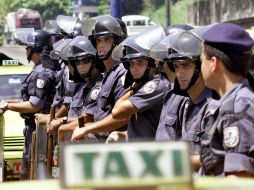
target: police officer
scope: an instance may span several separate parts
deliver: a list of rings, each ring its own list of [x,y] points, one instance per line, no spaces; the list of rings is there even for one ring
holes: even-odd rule
[[[54,44],[53,45],[54,49],[51,51],[50,55],[52,59],[58,60],[61,64],[61,70],[57,71],[56,74],[56,81],[57,83],[55,89],[56,87],[56,92],[54,97],[53,104],[55,106],[56,110],[55,118],[59,118],[65,116],[67,116],[70,103],[71,103],[73,94],[74,92],[75,84],[69,80],[70,73],[69,72],[68,65],[68,61],[67,61],[60,59],[59,55],[60,50],[67,44],[72,40],[70,39],[64,39]],[[38,113],[40,114],[35,114],[36,118],[37,121],[42,124],[46,124],[49,120],[49,116],[48,114],[44,114]]]
[[[180,109],[177,114],[179,118],[174,117],[170,118],[170,116],[164,118],[165,127],[170,131],[173,138],[169,140],[176,140],[174,136],[182,140],[186,141],[190,143],[190,153],[194,156],[192,156],[194,167],[197,171],[199,167],[200,139],[203,132],[202,124],[203,122],[203,117],[206,112],[208,103],[212,100],[212,93],[211,89],[206,88],[204,81],[201,75],[201,60],[200,62],[201,44],[202,42],[201,35],[211,27],[211,25],[209,25],[186,31],[180,34],[178,38],[171,39],[171,46],[172,50],[170,55],[168,57],[168,61],[172,64],[175,71],[176,77],[174,87],[174,94],[186,95],[190,98],[184,101],[184,105],[177,105]],[[175,111],[168,110],[169,114]],[[178,126],[174,125],[178,123]],[[160,139],[158,135],[158,139]]]
[[[161,113],[159,122],[156,133],[155,140],[158,141],[166,141],[181,140],[181,129],[180,127],[183,109],[184,104],[188,99],[188,97],[183,96],[173,93],[173,89],[174,85],[171,85],[171,88],[167,89],[167,93],[164,99],[163,107]],[[172,61],[168,60],[171,52],[171,49],[174,44],[182,33],[185,31],[180,28],[174,28],[173,27],[174,31],[170,33],[167,37],[158,43],[154,45],[151,49],[150,54],[153,58],[159,61],[158,68],[159,72],[165,75],[165,73],[167,77],[171,82],[172,78],[172,73],[175,77],[175,71],[173,67]],[[172,82],[174,82],[175,78],[174,79]]]
[[[54,58],[58,59],[59,62],[61,62],[61,70],[57,72],[57,78],[58,83],[56,87],[56,93],[54,99],[53,104],[56,108],[56,111],[55,118],[60,118],[64,116],[67,116],[68,110],[71,103],[75,87],[75,84],[69,80],[69,74],[68,63],[61,59],[59,55],[63,47],[64,47],[72,40],[70,39],[65,39],[60,41],[59,40],[60,44],[54,46],[58,46],[53,50],[52,49],[51,56]],[[56,54],[54,57],[52,54]]]
[[[155,58],[160,60],[157,65],[158,69],[158,73],[165,74],[166,74],[167,78],[173,83],[175,79],[175,73],[170,69],[169,68],[167,64],[163,64],[167,62],[162,61],[162,59],[163,55],[158,52],[162,51],[162,52],[164,51],[163,48],[165,45],[168,45],[168,40],[172,39],[171,38],[170,36],[170,38],[162,40],[161,43],[159,43],[153,47],[152,46],[151,53],[150,51],[152,57],[155,56]],[[193,29],[194,28],[190,26],[185,24],[175,24],[165,28],[165,32],[167,36],[177,35],[182,32],[184,31]],[[164,55],[165,57],[168,55]],[[159,59],[158,57],[159,55]]]
[[[131,118],[128,124],[127,133],[128,141],[139,139],[154,139],[159,120],[160,115],[166,90],[169,89],[170,83],[163,75],[156,75],[156,69],[155,60],[151,58],[149,53],[150,47],[161,40],[166,37],[164,30],[159,24],[151,27],[139,35],[133,37],[131,36],[114,49],[113,56],[117,58],[121,56],[121,60],[128,71],[126,76],[132,77],[134,83],[128,92],[118,100],[112,112],[113,118],[118,119]],[[121,54],[119,50],[122,50]]]
[[[211,27],[202,37],[204,40],[201,57],[202,61],[202,73],[205,83],[208,87],[213,89],[219,94],[220,98],[219,102],[211,107],[206,116],[204,125],[206,130],[201,141],[201,151],[202,173],[205,175],[217,175],[254,176],[254,140],[253,136],[254,132],[254,95],[246,79],[246,75],[250,67],[253,43],[253,41],[247,32],[241,27],[237,25],[228,23],[222,23]]]
[[[61,50],[66,44],[70,42],[70,40],[79,35],[81,35],[81,30],[82,22],[78,18],[70,16],[58,15],[56,20],[48,20],[45,24],[45,30],[51,34],[52,41],[56,43],[52,45],[54,46],[54,50],[51,51],[51,55],[53,60],[58,60],[61,64],[61,70],[57,71],[56,76],[58,83],[56,87],[56,93],[54,99],[53,104],[56,108],[55,118],[60,118],[68,115],[68,109],[71,102],[75,87],[74,83],[70,82],[69,78],[71,75],[68,69],[68,61],[59,58],[59,54]],[[50,124],[49,115],[40,114],[36,114],[36,120],[40,123],[45,123]],[[80,79],[76,79],[82,81],[84,80]]]
[[[97,55],[102,62],[105,67],[105,71],[103,75],[103,79],[98,99],[97,106],[94,116],[95,122],[91,123],[83,128],[76,128],[72,136],[72,140],[74,140],[85,137],[90,133],[94,133],[104,142],[108,135],[104,133],[98,134],[100,132],[107,132],[115,130],[127,124],[128,119],[122,120],[116,120],[112,118],[111,112],[116,102],[119,98],[125,94],[126,90],[123,85],[126,72],[125,68],[119,61],[115,61],[112,57],[112,52],[115,46],[119,44],[123,40],[127,37],[127,32],[125,24],[120,20],[108,15],[101,15],[103,16],[94,17],[87,20],[83,23],[82,30],[83,34],[89,38],[97,51]]]
[[[72,40],[68,45],[64,47],[61,54],[68,56],[66,57],[71,57],[76,65],[75,65],[80,76],[84,81],[83,83],[79,83],[76,88],[74,93],[73,100],[69,108],[67,124],[61,126],[63,119],[59,119],[55,122],[51,122],[50,126],[50,130],[55,130],[53,129],[60,126],[59,131],[61,134],[66,131],[73,131],[78,124],[77,120],[78,116],[83,115],[85,123],[94,121],[93,117],[97,103],[98,95],[100,90],[100,86],[102,79],[101,71],[98,65],[99,60],[96,60],[96,50],[91,43],[86,37],[82,36],[78,36]]]
[[[21,174],[21,179],[23,180],[29,178],[29,172],[30,154],[32,133],[36,127],[34,119],[34,113],[48,113],[51,104],[55,93],[55,74],[53,70],[46,68],[42,66],[40,58],[40,54],[50,43],[50,36],[48,32],[42,31],[34,31],[34,29],[27,28],[29,29],[17,29],[16,33],[18,39],[21,43],[26,45],[27,58],[29,62],[32,61],[35,65],[32,71],[26,78],[23,82],[23,85],[21,91],[21,101],[16,103],[10,103],[6,102],[5,104],[0,106],[0,108],[6,110],[10,110],[20,112],[21,116],[25,119],[25,123],[26,127],[24,131],[25,140],[22,163]]]

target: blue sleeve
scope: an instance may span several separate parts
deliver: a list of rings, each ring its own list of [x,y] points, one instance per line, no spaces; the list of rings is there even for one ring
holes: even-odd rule
[[[39,70],[38,70],[34,73],[35,75],[29,85],[28,89],[30,97],[29,100],[31,103],[32,104],[40,109],[44,108],[45,103],[51,102],[52,103],[55,93],[55,84],[56,86],[55,74],[53,71],[46,69],[41,69]]]
[[[98,99],[98,95],[100,90],[99,89],[100,86],[96,86],[98,87],[93,88],[88,95],[87,99],[83,107],[83,113],[88,113],[86,114],[94,115],[94,113],[96,109]]]
[[[254,123],[247,119],[239,119],[241,120],[233,119],[236,121],[232,122],[228,122],[224,125],[223,132],[223,145],[225,149],[226,154],[225,152],[224,171],[225,173],[230,172],[242,172],[244,171],[250,173],[254,175],[254,140],[253,136],[254,132]],[[230,121],[232,118],[231,119],[226,121]]]
[[[117,83],[115,89],[114,88],[114,93],[115,101],[116,101],[120,98],[126,93],[128,89],[126,89],[124,88],[124,84],[125,76],[127,72],[123,67],[122,69],[118,75],[117,78],[118,76],[118,80],[115,82]],[[118,67],[122,67],[121,65]]]
[[[129,101],[140,111],[138,112],[142,112],[151,108],[155,106],[157,103],[162,102],[166,94],[166,90],[167,90],[166,86],[160,80],[159,84],[156,84],[156,81],[149,81],[149,82],[142,86],[134,95],[129,98]],[[153,86],[156,85],[158,86]]]

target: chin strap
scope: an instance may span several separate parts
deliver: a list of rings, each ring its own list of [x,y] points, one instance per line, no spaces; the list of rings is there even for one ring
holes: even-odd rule
[[[28,62],[30,63],[31,59],[32,59],[32,55],[35,53],[34,48],[31,48],[31,50],[28,56],[27,57]]]
[[[151,69],[150,65],[149,67],[148,65],[142,77],[138,78],[139,79],[134,79],[134,82],[139,83],[143,83],[147,81],[149,76],[149,73]]]
[[[85,79],[81,77],[77,69],[75,62],[71,61],[70,60],[70,64],[71,64],[73,68],[73,73],[74,71],[73,76],[73,81],[76,83],[86,83]]]
[[[195,86],[195,84],[198,79],[200,75],[201,69],[201,64],[200,60],[199,60],[195,62],[196,64],[196,68],[191,79],[189,84],[187,88],[183,90],[180,87],[177,77],[175,78],[174,87],[174,93],[180,95],[189,97],[188,96],[187,90],[188,91],[194,84]]]
[[[180,87],[177,77],[175,78],[174,87],[174,93],[180,95],[188,97],[188,95],[187,91],[194,85],[195,85],[196,82],[199,77],[200,73],[200,70],[195,70],[195,71],[187,88],[183,90]]]

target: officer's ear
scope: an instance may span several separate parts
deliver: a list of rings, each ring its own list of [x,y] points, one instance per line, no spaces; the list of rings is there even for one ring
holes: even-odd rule
[[[210,60],[210,64],[209,67],[210,67],[212,72],[214,73],[222,69],[220,68],[225,66],[223,64],[221,61],[221,60],[214,56],[212,56]],[[206,64],[205,62],[204,64]]]

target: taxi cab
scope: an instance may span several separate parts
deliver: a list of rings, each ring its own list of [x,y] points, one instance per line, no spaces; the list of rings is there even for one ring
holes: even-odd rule
[[[23,145],[24,141],[23,130],[25,126],[23,120],[17,112],[7,110],[2,116],[0,112],[0,148],[1,152],[0,159],[0,181],[16,180],[20,179],[19,178],[21,167],[21,161],[23,150]],[[25,66],[20,64],[15,60],[1,60],[0,67],[0,100],[11,99],[18,99],[20,95],[20,90],[22,86],[23,81],[31,70],[32,70],[32,66]]]

